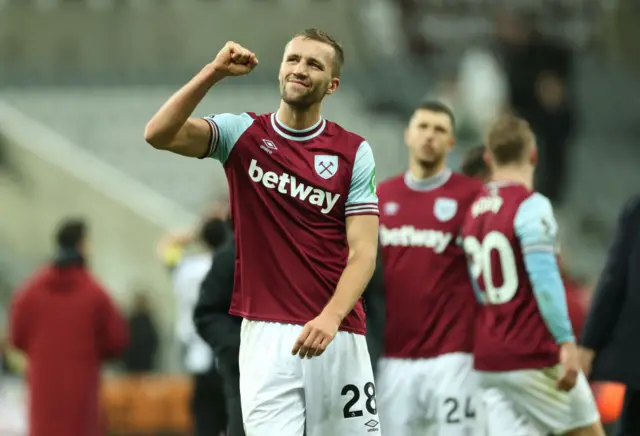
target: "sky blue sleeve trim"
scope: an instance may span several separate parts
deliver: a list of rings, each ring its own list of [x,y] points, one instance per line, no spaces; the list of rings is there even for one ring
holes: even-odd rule
[[[545,197],[538,193],[534,193],[521,204],[516,214],[514,225],[515,231],[519,239],[524,253],[531,252],[557,252],[558,246],[557,240],[558,228],[550,201]]]
[[[352,174],[352,178],[348,196],[345,208],[345,215],[378,215],[378,198],[376,192],[375,160],[370,146],[365,140],[360,145],[356,154]]]
[[[558,266],[555,254],[547,252],[530,252],[524,254],[524,261],[538,306],[541,314],[550,332],[558,344],[569,341],[575,341],[567,306],[565,290]]]
[[[254,120],[249,114],[245,113],[239,115],[227,113],[221,113],[223,114],[211,115],[203,118],[209,123],[211,130],[211,142],[209,148],[209,156],[219,161],[224,164],[228,158],[231,151],[236,144],[238,140],[252,124]]]

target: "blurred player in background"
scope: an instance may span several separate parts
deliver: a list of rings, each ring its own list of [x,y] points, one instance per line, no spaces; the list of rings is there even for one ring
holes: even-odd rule
[[[454,143],[454,117],[449,108],[438,102],[424,102],[414,112],[405,131],[405,140],[409,150],[409,171],[379,184],[378,193],[381,206],[380,223],[380,238],[383,259],[387,312],[384,357],[379,366],[379,398],[381,421],[386,431],[395,436],[431,435],[470,435],[475,426],[474,381],[472,354],[474,317],[477,304],[469,281],[465,254],[457,242],[465,212],[482,185],[480,181],[452,172],[446,165],[446,158]]]
[[[572,278],[560,257],[558,257],[558,261],[563,282],[566,292],[566,296],[569,316],[575,337],[580,337],[586,314],[586,307],[584,287],[576,280]],[[480,145],[470,149],[465,155],[461,167],[461,172],[467,176],[477,178],[486,182],[491,179],[491,173],[489,165],[487,164],[488,156],[485,145]]]
[[[306,430],[307,436],[380,434],[373,377],[365,336],[365,318],[360,296],[375,270],[378,239],[378,202],[375,190],[375,166],[371,146],[362,138],[321,117],[322,99],[338,90],[344,54],[340,45],[326,33],[313,29],[298,34],[286,45],[279,75],[281,98],[279,111],[269,114],[220,114],[203,118],[189,118],[209,89],[226,77],[249,74],[259,63],[254,53],[230,41],[207,66],[167,101],[146,127],[145,138],[153,147],[187,156],[216,159],[224,165],[229,185],[232,217],[237,249],[233,296],[230,313],[243,317],[240,353],[240,383],[243,417],[247,436],[299,436]]]
[[[580,370],[574,334],[569,319],[563,284],[556,257],[557,239],[557,226],[549,199],[531,190],[536,159],[535,139],[528,124],[517,117],[505,117],[497,122],[489,131],[487,146],[492,180],[477,197],[467,214],[463,231],[463,245],[469,260],[469,267],[477,296],[481,304],[476,325],[474,356],[489,435],[504,436],[561,434],[572,435],[604,435],[597,409],[586,378]]]
[[[485,182],[489,180],[491,176],[489,167],[485,159],[485,155],[486,149],[484,145],[478,145],[468,150],[463,159],[460,170],[462,174],[481,180]]]

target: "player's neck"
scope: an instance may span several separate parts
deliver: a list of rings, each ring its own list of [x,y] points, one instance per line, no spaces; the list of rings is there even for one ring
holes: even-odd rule
[[[279,122],[290,129],[295,130],[303,130],[311,127],[318,123],[321,118],[321,105],[314,105],[305,109],[297,109],[289,105],[282,100],[280,106],[277,116]]]
[[[533,174],[525,168],[507,167],[502,168],[495,168],[491,177],[491,181],[498,182],[511,182],[518,183],[523,185],[529,189],[533,189]]]
[[[427,166],[423,165],[418,162],[409,162],[409,172],[414,179],[419,180],[423,180],[431,178],[440,174],[444,171],[446,166],[444,160],[433,166]]]

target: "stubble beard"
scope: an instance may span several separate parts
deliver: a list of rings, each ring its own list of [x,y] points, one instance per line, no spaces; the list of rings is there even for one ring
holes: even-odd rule
[[[281,89],[281,96],[282,100],[290,106],[294,108],[299,110],[303,110],[307,109],[313,105],[322,101],[324,93],[320,93],[321,87],[314,87],[310,88],[304,93],[293,96],[288,93],[286,87],[286,83]]]

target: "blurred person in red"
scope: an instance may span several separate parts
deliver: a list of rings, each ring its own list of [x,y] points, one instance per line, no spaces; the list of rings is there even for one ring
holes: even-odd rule
[[[587,310],[586,293],[584,287],[568,273],[566,265],[560,257],[558,259],[562,279],[565,288],[569,317],[576,337],[581,337],[582,329],[585,319]],[[469,149],[462,160],[460,171],[467,176],[477,178],[486,182],[491,181],[491,172],[487,162],[486,149],[484,145],[479,145]]]
[[[10,340],[13,346],[26,354],[29,395],[29,436],[95,436],[104,434],[99,411],[99,392],[100,366],[105,360],[119,357],[126,347],[128,340],[127,324],[116,308],[108,294],[91,274],[87,267],[88,248],[87,227],[84,221],[75,219],[63,222],[56,233],[57,252],[53,261],[35,273],[15,294],[10,311]]]

